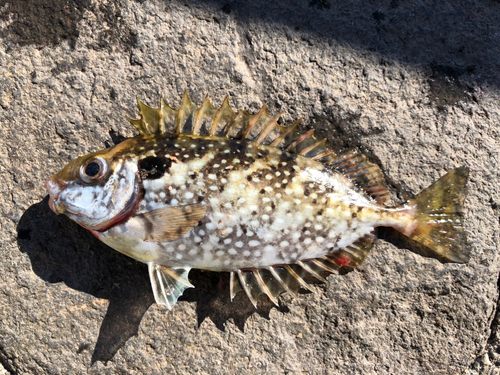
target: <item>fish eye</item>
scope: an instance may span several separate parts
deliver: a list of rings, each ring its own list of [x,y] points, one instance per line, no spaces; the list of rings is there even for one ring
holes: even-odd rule
[[[96,181],[103,177],[106,172],[107,166],[106,161],[99,157],[97,157],[89,160],[82,165],[80,169],[80,177],[84,182],[89,183]]]

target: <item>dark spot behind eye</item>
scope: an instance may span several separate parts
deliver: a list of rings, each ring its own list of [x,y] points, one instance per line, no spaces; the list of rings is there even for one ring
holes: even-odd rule
[[[168,170],[173,162],[168,158],[152,157],[148,157],[139,161],[139,167],[143,179],[157,179],[162,177]]]

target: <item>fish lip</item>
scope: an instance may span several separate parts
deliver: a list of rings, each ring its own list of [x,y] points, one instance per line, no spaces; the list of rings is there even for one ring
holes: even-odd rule
[[[49,199],[49,206],[52,211],[57,215],[58,215],[64,212],[64,208],[57,205],[57,201],[61,192],[68,186],[64,183],[52,177],[45,183],[44,187],[48,190],[50,198]]]

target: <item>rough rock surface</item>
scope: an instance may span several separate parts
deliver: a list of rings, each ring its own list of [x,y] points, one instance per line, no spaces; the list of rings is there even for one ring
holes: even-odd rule
[[[500,4],[493,0],[441,1],[349,1],[317,0],[272,2],[257,0],[241,4],[228,0],[185,1],[137,0],[0,0],[0,194],[1,198],[0,325],[0,373],[21,374],[171,374],[291,373],[296,374],[491,374],[500,372],[500,331],[497,310],[499,273],[500,161]],[[161,92],[169,103],[178,105],[185,88],[198,105],[208,92],[216,105],[229,93],[233,107],[255,110],[267,103],[272,114],[283,110],[286,122],[303,116],[305,129],[314,128],[335,150],[360,149],[383,168],[396,203],[417,192],[454,167],[467,164],[472,168],[465,214],[472,259],[467,265],[443,264],[417,254],[391,231],[383,230],[369,259],[358,269],[345,275],[330,276],[327,283],[295,300],[284,294],[278,309],[262,296],[256,312],[242,293],[230,304],[227,274],[193,272],[191,278],[197,289],[188,289],[172,315],[154,304],[145,266],[111,250],[68,219],[53,214],[48,207],[44,181],[77,155],[103,148],[118,138],[135,134],[124,116],[135,114],[135,94],[151,105],[158,103]]]

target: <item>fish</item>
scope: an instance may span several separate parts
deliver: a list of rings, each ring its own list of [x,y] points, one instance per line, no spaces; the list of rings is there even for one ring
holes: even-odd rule
[[[315,279],[326,282],[325,276],[358,267],[365,261],[376,238],[376,227],[391,227],[426,248],[432,257],[442,261],[464,263],[470,259],[463,219],[463,207],[467,192],[468,167],[462,166],[452,170],[406,203],[394,206],[387,206],[389,195],[381,169],[356,150],[337,154],[326,147],[326,140],[317,140],[312,129],[300,135],[296,130],[301,118],[288,126],[279,124],[282,113],[272,116],[264,105],[255,115],[243,110],[233,111],[227,96],[220,107],[213,107],[207,95],[200,107],[193,104],[186,91],[178,109],[171,108],[162,97],[159,108],[150,107],[137,99],[140,119],[128,119],[140,134],[112,147],[76,158],[47,180],[45,186],[49,193],[49,206],[54,213],[66,215],[112,248],[147,265],[155,301],[171,310],[185,290],[193,287],[188,276],[192,268],[230,273],[229,293],[232,301],[236,293],[244,291],[254,306],[262,293],[278,306],[280,294],[287,292],[296,297],[301,288],[313,290],[308,280]]]

